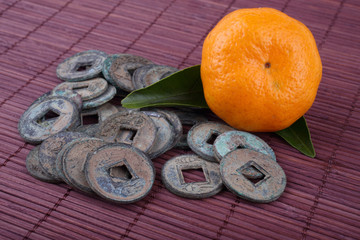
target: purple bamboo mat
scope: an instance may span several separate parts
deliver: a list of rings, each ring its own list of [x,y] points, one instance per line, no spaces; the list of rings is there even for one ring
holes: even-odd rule
[[[360,82],[360,2],[356,0],[320,0],[316,1],[294,0],[249,1],[245,0],[118,0],[0,0],[0,230],[0,239],[360,239],[360,104],[359,100]],[[64,59],[83,50],[96,49],[111,53],[130,53],[146,57],[160,64],[167,64],[181,69],[201,62],[201,48],[205,36],[222,17],[233,10],[250,7],[271,7],[282,11],[306,24],[315,36],[323,63],[323,76],[315,103],[306,116],[317,155],[314,159],[306,157],[290,147],[274,134],[259,134],[274,149],[279,163],[286,173],[288,182],[285,192],[277,201],[269,204],[256,204],[245,201],[225,190],[213,197],[202,200],[183,199],[172,194],[165,189],[160,178],[161,167],[167,160],[185,152],[180,150],[172,150],[153,160],[157,172],[155,184],[149,195],[140,201],[129,205],[116,205],[80,193],[63,184],[57,185],[42,182],[30,177],[25,167],[25,158],[33,146],[25,143],[18,134],[17,125],[20,116],[34,100],[61,82],[55,75],[56,66]]]

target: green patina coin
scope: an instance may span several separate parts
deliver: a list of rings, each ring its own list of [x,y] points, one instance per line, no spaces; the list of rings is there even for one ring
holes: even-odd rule
[[[108,55],[104,52],[96,50],[90,50],[78,53],[66,59],[61,63],[57,66],[56,73],[59,78],[65,81],[69,81],[73,82],[78,81],[82,81],[90,79],[98,76],[102,73],[103,64],[107,56]]]
[[[83,101],[83,109],[89,109],[98,107],[108,102],[112,99],[113,99],[116,94],[117,91],[116,88],[111,85],[109,85],[106,91],[102,94],[94,98],[89,100]]]

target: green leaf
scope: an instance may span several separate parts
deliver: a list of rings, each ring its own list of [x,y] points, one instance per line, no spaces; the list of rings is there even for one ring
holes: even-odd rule
[[[296,149],[298,150],[305,155],[314,158],[316,154],[312,143],[310,133],[304,116],[300,118],[288,128],[275,132],[280,136],[287,142]]]
[[[134,91],[121,101],[122,105],[127,108],[138,108],[154,106],[186,106],[193,107],[208,108],[204,97],[202,83],[200,73],[200,65],[196,65],[177,72],[145,88]]]

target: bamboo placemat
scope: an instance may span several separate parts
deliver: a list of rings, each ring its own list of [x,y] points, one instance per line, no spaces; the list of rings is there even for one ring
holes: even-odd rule
[[[248,1],[244,0],[107,0],[1,0],[0,5],[0,226],[0,239],[330,239],[360,239],[360,104],[359,100],[360,50],[360,3],[356,0],[319,0],[315,1],[295,0]],[[288,182],[285,192],[277,201],[269,204],[256,204],[245,201],[225,190],[213,197],[202,200],[183,199],[168,192],[161,183],[160,172],[162,166],[169,158],[185,153],[181,150],[172,150],[153,160],[157,172],[155,184],[149,195],[137,203],[126,205],[116,205],[78,192],[62,184],[58,185],[45,183],[32,178],[25,169],[25,157],[34,146],[25,143],[18,134],[17,125],[20,116],[35,99],[61,82],[55,75],[56,66],[64,59],[83,50],[96,49],[111,53],[130,53],[146,57],[160,64],[167,64],[181,69],[201,62],[201,48],[205,36],[224,15],[234,10],[248,7],[272,7],[282,11],[306,24],[315,36],[323,62],[323,76],[315,103],[306,116],[317,155],[314,159],[303,156],[274,134],[258,134],[274,149],[279,163],[286,173]]]

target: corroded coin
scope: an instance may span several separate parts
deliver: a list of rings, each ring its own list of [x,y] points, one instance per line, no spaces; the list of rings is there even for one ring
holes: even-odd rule
[[[270,156],[248,149],[237,149],[224,156],[220,163],[220,169],[221,177],[226,187],[232,192],[240,197],[254,202],[265,203],[273,201],[280,197],[284,190],[286,185],[286,177],[283,170]],[[248,178],[245,174],[251,169],[251,171],[257,171],[263,177],[254,179]]]
[[[63,97],[49,97],[45,98],[41,101],[36,104],[32,104],[24,113],[21,117],[18,126],[19,132],[21,137],[27,142],[35,144],[40,143],[44,140],[50,136],[62,131],[66,130],[70,130],[76,127],[79,123],[79,112],[77,107],[75,103],[68,99]]]
[[[215,163],[209,162],[195,155],[182,155],[169,160],[168,160],[163,167],[161,172],[162,178],[163,183],[167,189],[178,196],[196,199],[204,198],[212,196],[218,193],[222,190],[222,182],[219,169],[219,164]],[[183,171],[192,169],[200,169],[203,173],[205,177],[205,181],[197,182],[186,182],[183,175]]]
[[[35,178],[45,182],[55,183],[59,182],[59,181],[55,179],[44,171],[41,167],[40,165],[38,153],[40,146],[36,146],[30,151],[26,158],[26,167],[30,175]]]
[[[174,130],[172,126],[163,114],[157,112],[149,111],[143,111],[144,113],[152,119],[156,127],[157,131],[156,138],[154,143],[150,150],[148,151],[148,155],[149,155],[151,159],[155,158],[159,156],[170,149],[174,141],[175,136],[174,134]]]
[[[145,114],[141,112],[137,111],[129,112],[125,111],[114,114],[101,123],[98,132],[95,136],[98,138],[104,139],[106,142],[113,143],[125,143],[133,146],[137,148],[146,153],[150,150],[155,141],[156,137],[157,130],[155,125],[151,119]]]
[[[64,154],[69,150],[69,146],[71,146],[71,142],[69,142],[65,144],[57,155],[55,163],[57,176],[63,180],[65,182],[70,181],[68,180],[67,180],[63,170],[63,164],[62,166],[63,161],[62,159]]]
[[[227,125],[215,122],[203,122],[193,126],[188,133],[187,140],[190,148],[196,153],[203,158],[209,161],[216,162],[213,149],[213,144],[217,136],[227,131],[235,130]]]
[[[55,90],[51,91],[51,95],[54,96],[59,96],[63,97],[68,98],[74,102],[77,106],[80,111],[82,108],[82,102],[83,104],[82,98],[80,94],[76,92],[71,90],[66,89],[64,90]]]
[[[65,145],[66,144],[78,138],[87,136],[83,134],[75,132],[68,132],[64,131],[66,132],[61,132],[52,136],[51,136],[41,143],[40,147],[39,152],[40,165],[44,171],[54,178],[60,181],[63,180],[58,175],[56,169],[56,159],[58,154]]]
[[[246,132],[240,131],[230,131],[223,133],[217,137],[213,145],[215,157],[218,162],[228,153],[238,148],[244,148],[256,151],[268,155],[275,161],[276,161],[275,153],[274,152],[269,145],[260,138],[255,135]]]
[[[93,50],[89,50],[87,51],[81,52],[74,55],[69,58],[65,59],[62,63],[59,64],[56,70],[56,73],[59,78],[65,81],[82,81],[96,77],[100,74],[102,70],[103,64],[107,56],[107,54],[101,51]]]
[[[117,107],[109,103],[106,103],[96,108],[84,110],[80,113],[80,118],[81,122],[80,126],[75,129],[76,132],[82,132],[92,137],[97,133],[100,123],[110,116],[118,112],[119,111]]]
[[[147,195],[151,189],[153,185],[155,177],[155,169],[150,159],[142,152],[136,148],[126,144],[110,144],[99,148],[89,155],[85,165],[85,172],[86,178],[92,190],[105,199],[119,203],[132,203],[139,200]]]
[[[83,101],[83,109],[89,109],[98,107],[106,103],[112,99],[113,99],[116,94],[117,91],[115,87],[111,85],[109,85],[107,89],[104,93],[99,96],[89,100]]]
[[[103,70],[103,74],[106,80],[107,80],[115,86],[125,91],[130,92],[136,89],[134,86],[131,79],[133,74],[136,69],[143,66],[148,64],[152,64],[151,61],[142,57],[128,54],[115,54],[110,56],[105,60]]]
[[[136,69],[133,75],[132,76],[132,82],[135,88],[135,89],[139,89],[144,88],[155,83],[168,76],[178,71],[179,70],[175,68],[170,66],[151,64],[149,64]]]
[[[86,179],[84,171],[84,167],[88,154],[93,152],[96,149],[106,144],[103,140],[95,138],[80,138],[71,142],[69,146],[67,151],[63,153],[62,160],[62,164],[63,172],[65,176],[65,182],[71,186],[84,192],[93,193]]]
[[[174,112],[167,110],[158,109],[154,109],[154,111],[164,115],[165,117],[172,126],[174,131],[174,140],[170,147],[171,148],[172,148],[176,145],[177,145],[181,138],[183,134],[183,131],[182,124],[179,118]]]
[[[93,99],[103,94],[108,88],[108,84],[106,80],[102,78],[94,78],[94,79],[78,82],[64,82],[60,84],[54,88],[54,91],[65,90],[69,90],[74,91],[79,94],[81,95],[83,101]]]

